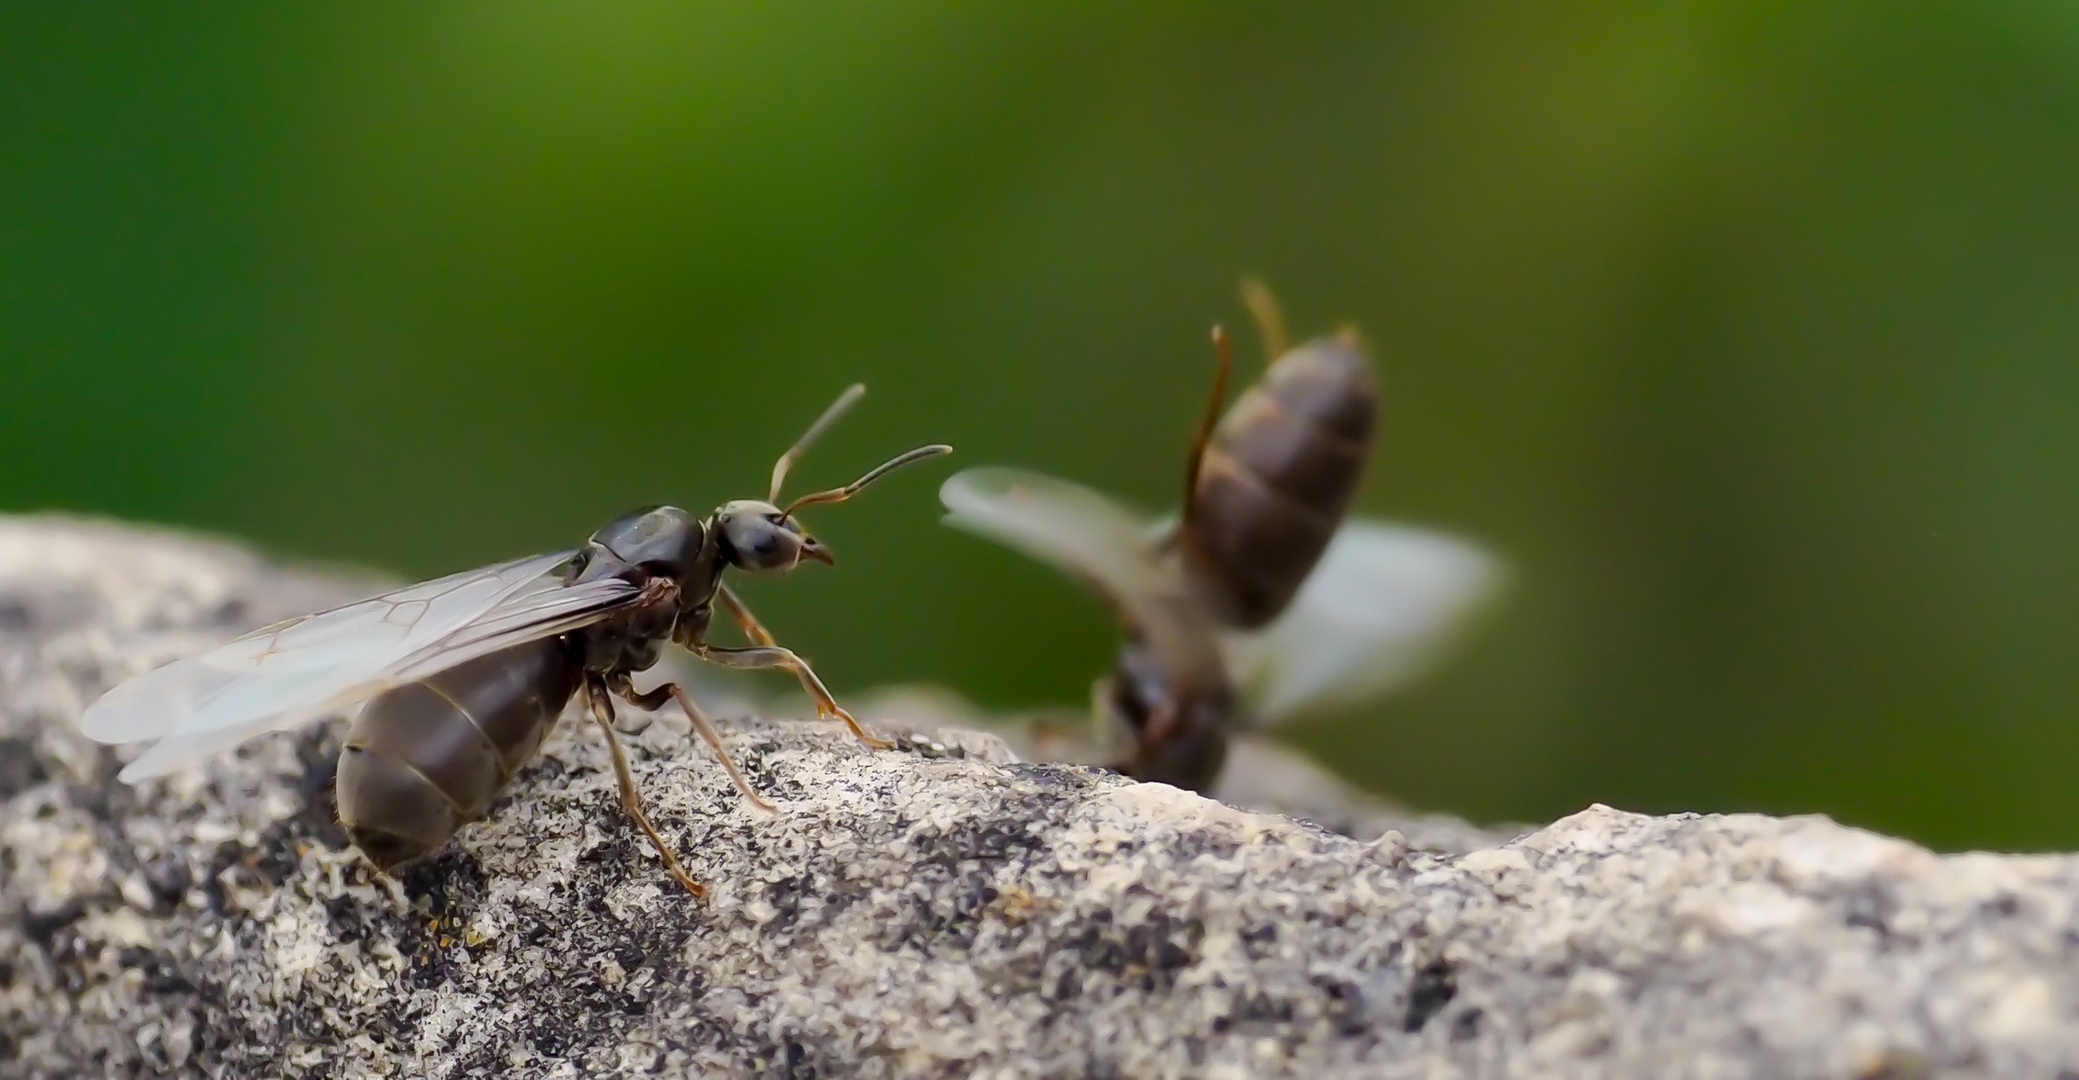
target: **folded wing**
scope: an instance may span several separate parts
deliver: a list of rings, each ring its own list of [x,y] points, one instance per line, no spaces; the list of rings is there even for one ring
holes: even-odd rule
[[[572,585],[553,573],[572,557],[568,551],[508,562],[451,575],[257,630],[207,653],[162,667],[114,688],[85,712],[79,724],[88,736],[107,743],[156,743],[122,772],[123,780],[139,780],[271,730],[282,730],[329,715],[388,688],[421,679],[474,657],[585,625],[634,600],[640,591],[629,583],[611,580]]]

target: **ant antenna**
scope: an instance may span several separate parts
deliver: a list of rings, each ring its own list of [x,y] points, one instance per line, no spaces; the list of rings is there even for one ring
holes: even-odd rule
[[[797,498],[784,509],[781,516],[791,516],[798,508],[816,504],[842,502],[852,497],[865,487],[893,470],[916,461],[951,453],[953,448],[945,444],[931,444],[910,450],[876,467],[850,484],[840,488],[812,493]]]
[[[863,396],[866,388],[863,383],[855,383],[842,392],[839,396],[776,462],[773,469],[769,496],[767,501],[776,503],[784,481],[794,462],[828,427]]]
[[[1234,363],[1231,341],[1222,326],[1215,325],[1210,333],[1219,357],[1213,392],[1193,440],[1187,462],[1182,520],[1188,522],[1193,518],[1198,477],[1211,436],[1221,416]]]
[[[1269,287],[1260,279],[1249,277],[1241,282],[1241,299],[1249,309],[1263,339],[1269,361],[1274,362],[1289,349],[1289,337],[1279,303]]]

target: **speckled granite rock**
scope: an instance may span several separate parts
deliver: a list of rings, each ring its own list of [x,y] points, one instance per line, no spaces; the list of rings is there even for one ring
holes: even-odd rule
[[[733,722],[731,748],[783,809],[768,817],[744,806],[709,759],[666,720],[633,739],[637,770],[662,826],[717,894],[704,908],[674,889],[618,813],[602,747],[571,729],[486,823],[398,883],[375,882],[342,846],[327,800],[334,730],[270,739],[202,770],[135,791],[110,785],[114,758],[68,730],[83,701],[115,677],[354,590],[204,541],[44,518],[0,523],[0,1076],[965,1076],[2052,1077],[2079,1064],[2079,858],[1937,855],[1816,818],[1643,817],[1595,807],[1501,846],[1455,856],[1414,850],[1398,832],[1367,841],[1070,766],[1016,764],[990,736],[910,737],[901,751],[868,752],[825,724]]]
[[[1453,815],[1421,812],[1357,788],[1297,750],[1266,736],[1245,734],[1232,740],[1227,764],[1211,797],[1230,806],[1300,818],[1355,839],[1375,839],[1390,831],[1398,832],[1416,849],[1445,854],[1460,854],[1501,844],[1530,830],[1530,826],[1477,826]],[[993,732],[1024,762],[1084,762],[1117,760],[1117,751],[1099,748],[1087,735],[1089,716],[1057,708],[1034,714],[991,714],[943,687],[895,685],[847,695],[852,707],[875,716],[883,726],[929,732],[961,728]],[[760,712],[754,699],[743,696],[741,679],[733,672],[717,690],[725,694],[735,692],[744,712]],[[674,669],[674,677],[696,681],[712,669],[689,657]],[[787,694],[776,701],[789,716],[809,707],[806,698]]]

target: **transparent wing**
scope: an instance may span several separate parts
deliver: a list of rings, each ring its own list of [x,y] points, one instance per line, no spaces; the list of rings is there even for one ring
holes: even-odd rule
[[[163,737],[179,728],[213,728],[212,718],[233,714],[244,701],[308,679],[315,673],[348,669],[373,672],[390,659],[436,640],[482,614],[569,557],[563,552],[462,572],[256,630],[204,654],[175,662],[116,686],[86,710],[79,725],[88,736],[104,742],[123,743]]]
[[[1494,557],[1467,542],[1443,533],[1354,519],[1343,525],[1286,612],[1260,632],[1224,635],[1223,648],[1231,673],[1260,723],[1278,723],[1300,713],[1362,702],[1415,678],[1432,666],[1499,586],[1502,567]]]
[[[635,601],[643,594],[641,588],[620,579],[605,579],[567,586],[547,577],[552,587],[511,597],[432,646],[413,655],[385,673],[387,686],[419,681],[464,662],[512,646],[574,630],[599,621],[602,617]]]
[[[1005,467],[976,467],[956,473],[941,486],[940,497],[949,512],[943,521],[956,528],[991,539],[1053,566],[1097,589],[1115,602],[1126,603],[1161,587],[1163,577],[1154,556],[1149,522],[1109,497],[1077,484],[1036,473]]]
[[[159,740],[158,744],[123,771],[123,779],[136,780],[267,731],[291,727],[331,713],[388,687],[420,678],[496,649],[575,628],[634,598],[639,590],[621,581],[566,586],[560,578],[543,576],[568,560],[572,552],[560,552],[455,574],[258,630],[202,655],[172,663],[114,688],[81,716],[81,730],[98,741],[120,743]]]
[[[189,762],[201,760],[230,749],[267,731],[289,729],[329,714],[324,711],[314,710],[272,718],[275,722],[250,727],[219,730],[196,736],[170,736],[150,745],[144,754],[127,765],[117,776],[121,781],[132,783],[161,775]]]
[[[296,688],[286,688],[281,709],[231,725],[202,729],[183,727],[169,734],[124,768],[118,778],[132,783],[209,756],[267,732],[293,728],[324,717],[389,688],[426,678],[443,670],[505,648],[572,630],[596,621],[639,596],[641,590],[622,581],[605,580],[556,589],[538,597],[515,596],[434,645],[325,699],[309,693],[297,699],[286,696]]]

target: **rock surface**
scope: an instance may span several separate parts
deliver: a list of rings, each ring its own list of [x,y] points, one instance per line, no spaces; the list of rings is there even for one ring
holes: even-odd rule
[[[1420,812],[1361,790],[1296,750],[1267,737],[1242,734],[1231,742],[1227,764],[1211,796],[1217,801],[1241,808],[1301,818],[1355,839],[1375,839],[1390,831],[1399,832],[1414,848],[1457,855],[1500,844],[1531,829],[1526,826],[1476,826],[1452,815]],[[986,730],[1002,738],[1015,758],[1030,762],[1098,762],[1119,760],[1118,747],[1104,747],[1088,735],[1090,715],[1055,708],[1028,714],[991,714],[941,687],[895,686],[847,695],[850,707],[888,728],[929,732],[957,729]],[[739,714],[795,715],[810,707],[806,698],[791,694],[762,701],[747,695],[738,679],[711,688],[739,707]],[[690,657],[674,669],[672,677],[697,684],[711,670]]]
[[[570,725],[486,822],[395,883],[370,878],[333,823],[328,793],[336,728],[268,738],[208,765],[135,790],[112,783],[116,756],[71,732],[81,706],[111,681],[276,618],[368,590],[199,539],[61,519],[0,519],[0,1076],[933,1076],[2054,1077],[2079,1071],[2079,857],[1946,856],[1814,818],[1630,815],[1598,806],[1495,847],[1424,852],[1393,830],[1369,841],[1072,766],[1019,764],[990,735],[910,735],[898,751],[870,751],[826,724],[733,721],[728,743],[781,812],[760,815],[736,796],[712,760],[667,719],[628,741],[655,818],[715,896],[703,907],[675,889],[619,812],[601,742]]]

